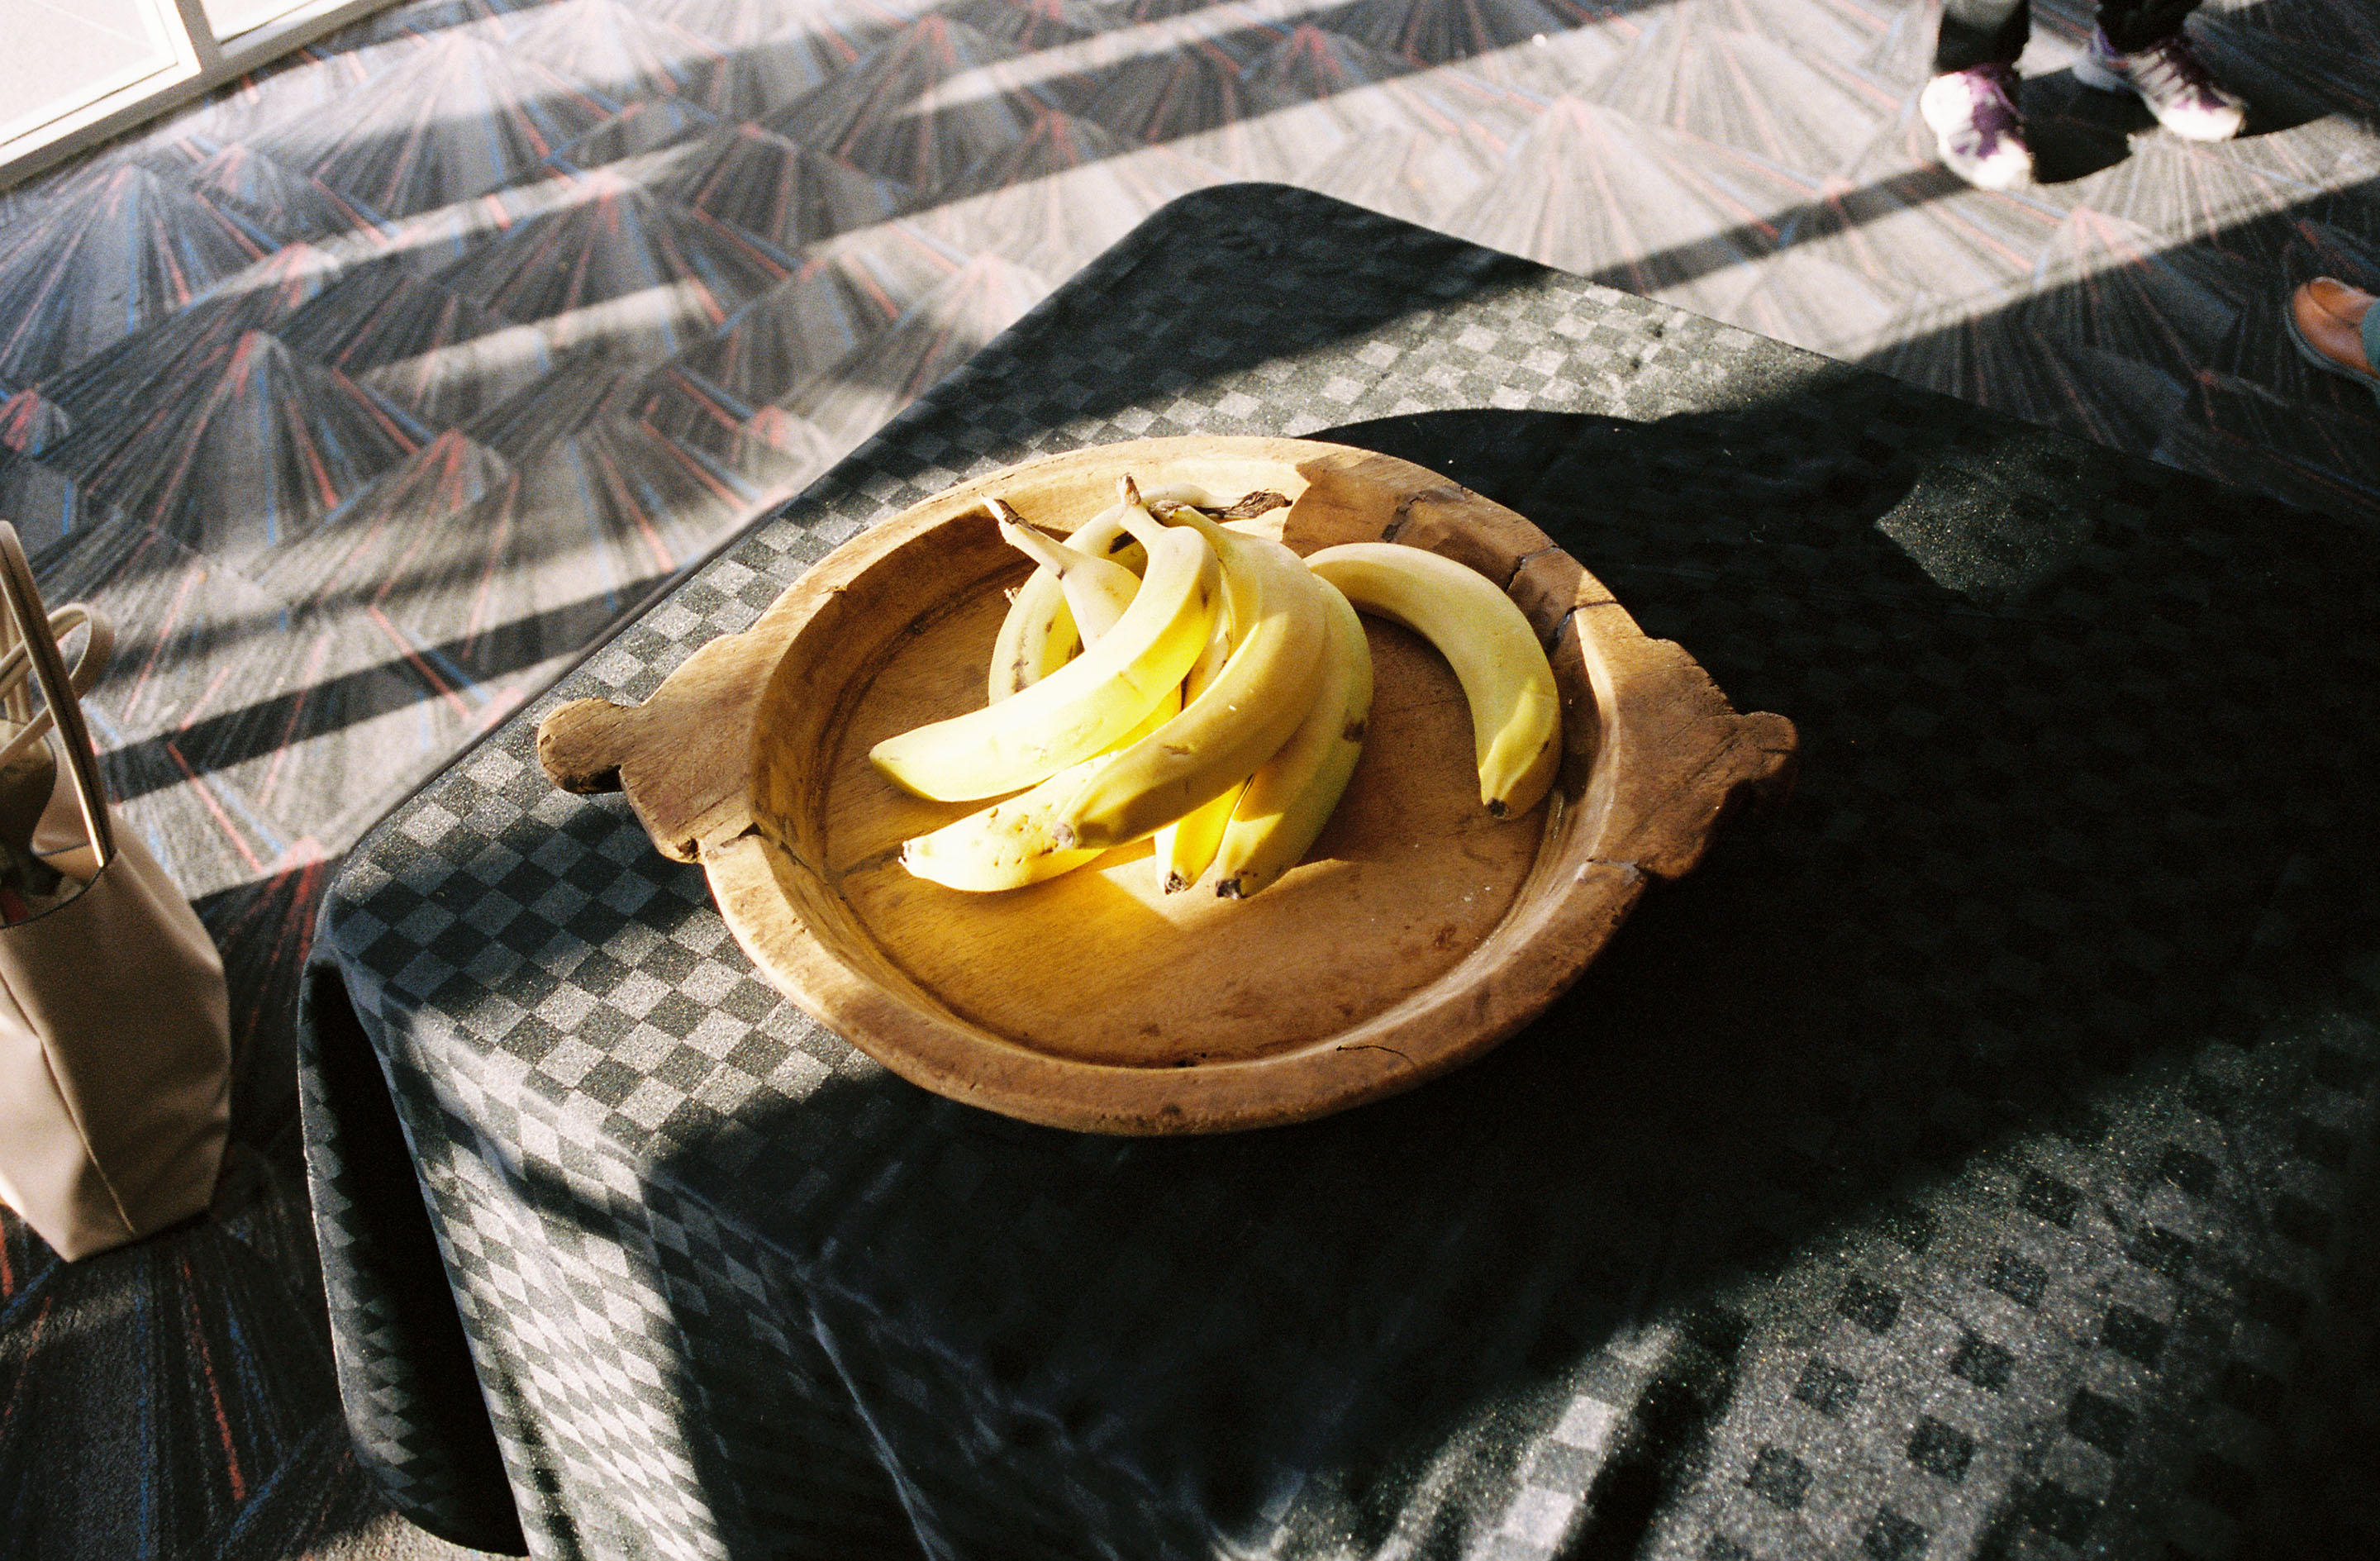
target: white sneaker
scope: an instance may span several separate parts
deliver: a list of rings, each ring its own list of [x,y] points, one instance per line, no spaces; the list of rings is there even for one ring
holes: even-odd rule
[[[2237,136],[2245,124],[2245,101],[2216,85],[2185,34],[2178,31],[2146,49],[2128,54],[2117,53],[2101,30],[2095,29],[2084,54],[2072,65],[2071,73],[2080,83],[2107,92],[2130,91],[2138,96],[2165,127],[2188,139],[2218,142]]]
[[[1982,188],[2002,190],[2028,186],[2034,177],[2034,163],[2016,105],[2017,77],[2011,68],[1989,64],[1935,77],[1928,82],[1918,100],[1921,115],[1935,133],[1939,160],[1962,179]]]

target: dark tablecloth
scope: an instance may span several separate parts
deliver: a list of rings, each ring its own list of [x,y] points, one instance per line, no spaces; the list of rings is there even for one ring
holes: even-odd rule
[[[458,762],[356,849],[333,891],[307,996],[305,1119],[346,1401],[365,1459],[418,1522],[474,1543],[602,1556],[1963,1557],[2312,1555],[2373,1540],[2379,897],[2368,807],[2380,543],[2364,532],[2002,418],[1668,308],[1291,189],[1235,186],[1170,206]],[[1684,882],[1658,888],[1569,998],[1485,1061],[1404,1096],[1305,1126],[1204,1141],[1114,1141],[1024,1126],[938,1099],[888,1075],[757,980],[690,868],[660,858],[620,801],[556,792],[533,761],[534,724],[563,698],[641,699],[699,643],[741,627],[836,542],[961,478],[1039,454],[1131,436],[1315,433],[1421,461],[1531,516],[1747,708],[1790,715],[1805,744],[1795,799]]]

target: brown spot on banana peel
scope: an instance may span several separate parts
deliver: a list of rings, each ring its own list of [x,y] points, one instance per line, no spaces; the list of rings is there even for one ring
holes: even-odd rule
[[[1360,744],[1366,738],[1367,731],[1367,718],[1360,718],[1351,721],[1342,728],[1342,739],[1351,744]]]

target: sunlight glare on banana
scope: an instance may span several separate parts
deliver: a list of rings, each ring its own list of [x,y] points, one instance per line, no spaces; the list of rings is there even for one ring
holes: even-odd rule
[[[1223,584],[1238,643],[1215,680],[1166,725],[1135,744],[1091,778],[1052,827],[1056,839],[1070,846],[1114,845],[1160,827],[1247,779],[1304,721],[1321,677],[1329,619],[1318,584],[1296,554],[1278,542],[1234,532],[1185,505],[1169,512],[1175,524],[1162,526],[1133,515],[1127,509],[1127,525],[1149,526],[1142,535],[1154,558],[1161,539],[1186,529],[1202,536],[1220,561]]]
[[[1201,878],[1219,849],[1241,789],[1234,786],[1156,831],[1153,853],[1160,885],[1167,894],[1187,890]],[[1236,644],[1227,603],[1206,649],[1183,684],[1185,705],[1215,680]]]
[[[911,875],[957,889],[980,892],[1021,888],[1068,872],[1104,854],[1099,849],[1061,849],[1049,829],[1057,811],[1099,767],[1111,762],[1118,749],[1111,749],[1057,774],[1030,790],[981,809],[935,831],[904,841],[902,864]],[[1177,690],[1161,700],[1126,738],[1128,742],[1155,730],[1178,712],[1180,702]]]
[[[1338,806],[1360,756],[1373,695],[1373,667],[1367,640],[1355,611],[1342,593],[1322,581],[1330,628],[1323,680],[1306,719],[1280,751],[1256,771],[1240,796],[1215,855],[1218,897],[1244,900],[1274,882],[1304,858]]]
[[[989,697],[995,703],[1047,675],[1072,658],[1083,643],[1056,575],[1039,568],[1019,587],[1001,625],[988,673]],[[1121,500],[1071,532],[1066,545],[1120,565],[1138,575],[1145,568],[1146,553],[1140,543],[1123,527]],[[1149,490],[1144,501],[1204,504],[1212,502],[1204,488],[1179,482]]]
[[[1083,646],[1095,644],[1120,620],[1140,586],[1139,576],[1123,565],[1057,540],[1024,524],[1014,509],[996,498],[986,502],[999,522],[1002,538],[1032,559],[1057,580]]]
[[[1173,692],[1203,650],[1222,597],[1219,557],[1208,538],[1193,529],[1151,526],[1146,575],[1123,615],[1096,645],[1035,684],[995,704],[886,739],[870,749],[869,759],[885,777],[916,794],[941,801],[977,801],[1024,789],[1102,751],[1139,724],[1159,701]]]

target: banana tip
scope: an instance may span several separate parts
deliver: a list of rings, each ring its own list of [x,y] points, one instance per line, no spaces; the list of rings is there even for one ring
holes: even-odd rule
[[[1169,872],[1164,883],[1164,892],[1170,894],[1183,892],[1192,887],[1191,881],[1178,872]]]
[[[1234,877],[1219,880],[1216,889],[1217,898],[1237,901],[1246,898],[1241,878]]]

